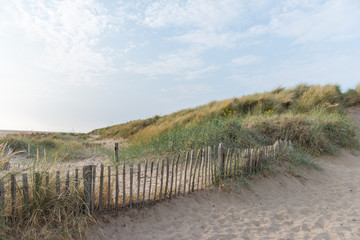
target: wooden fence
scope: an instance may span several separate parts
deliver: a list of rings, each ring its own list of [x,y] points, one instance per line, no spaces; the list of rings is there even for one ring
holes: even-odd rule
[[[0,179],[0,206],[1,216],[6,216],[13,219],[21,212],[25,205],[34,201],[43,193],[50,195],[52,191],[54,196],[60,199],[76,195],[80,201],[78,205],[80,211],[87,213],[100,213],[112,211],[127,207],[132,208],[137,208],[154,204],[154,203],[203,189],[218,182],[220,179],[258,171],[265,161],[276,158],[278,153],[291,148],[291,141],[285,141],[279,140],[274,145],[253,149],[238,149],[226,148],[221,144],[217,147],[209,147],[184,153],[180,155],[155,161],[148,161],[144,163],[116,164],[112,166],[96,165],[84,166],[82,170],[78,169],[66,170],[59,169],[51,171],[38,171],[23,173],[12,173]]]

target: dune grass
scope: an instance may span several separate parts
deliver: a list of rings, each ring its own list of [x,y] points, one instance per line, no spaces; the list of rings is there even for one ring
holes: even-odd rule
[[[65,133],[50,133],[45,134],[38,134],[10,135],[4,138],[0,138],[0,143],[7,143],[10,148],[14,151],[24,151],[27,153],[30,149],[31,156],[35,158],[38,151],[41,158],[44,154],[45,151],[48,159],[55,159],[62,162],[76,160],[80,160],[91,157],[95,155],[99,155],[111,158],[113,154],[111,151],[98,144],[91,143],[89,134]]]
[[[138,120],[126,123],[92,131],[91,134],[99,134],[99,138],[124,138],[130,144],[120,149],[120,158],[129,161],[140,158],[159,157],[166,154],[171,155],[190,149],[211,145],[215,145],[221,142],[228,146],[234,146],[242,148],[258,146],[269,144],[278,139],[291,139],[297,147],[303,151],[313,155],[328,154],[335,154],[340,147],[358,147],[359,143],[356,137],[356,128],[346,113],[346,107],[360,104],[360,85],[354,90],[342,93],[338,85],[313,86],[299,85],[291,89],[279,88],[267,92],[214,102],[191,109],[183,110],[169,115],[142,120]]]

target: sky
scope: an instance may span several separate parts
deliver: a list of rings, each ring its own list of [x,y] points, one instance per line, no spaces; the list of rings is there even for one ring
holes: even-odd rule
[[[94,129],[138,119],[142,119],[204,104],[214,100],[219,100],[272,90],[277,87],[293,87],[301,83],[310,84],[339,84],[343,91],[356,86],[360,81],[360,1],[356,0],[199,0],[138,1],[116,0],[107,1],[93,0],[67,0],[63,1],[43,0],[0,0],[0,129],[87,132]]]

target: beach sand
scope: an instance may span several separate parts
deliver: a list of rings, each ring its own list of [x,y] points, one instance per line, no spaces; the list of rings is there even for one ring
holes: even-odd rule
[[[252,182],[250,188],[244,187],[230,191],[210,190],[202,191],[183,197],[163,202],[149,208],[135,209],[104,216],[99,223],[93,226],[88,239],[122,239],[126,240],[139,239],[253,239],[360,239],[360,152],[352,150],[342,150],[338,156],[333,157],[327,156],[315,160],[321,165],[322,170],[309,170],[296,177],[281,173],[274,177],[262,177]],[[354,110],[349,115],[359,124],[360,111]]]

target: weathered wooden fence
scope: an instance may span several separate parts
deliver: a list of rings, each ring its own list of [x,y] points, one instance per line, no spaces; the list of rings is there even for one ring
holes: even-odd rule
[[[16,215],[27,204],[35,200],[41,193],[52,192],[59,198],[76,195],[82,200],[78,204],[79,210],[88,213],[100,213],[112,211],[127,207],[132,208],[137,208],[154,204],[154,203],[203,189],[219,181],[220,179],[258,171],[264,162],[277,157],[277,153],[291,148],[291,141],[283,141],[279,140],[274,145],[253,149],[238,149],[226,148],[221,144],[217,147],[209,147],[184,153],[180,155],[155,161],[148,161],[144,163],[116,164],[112,166],[96,165],[84,166],[82,170],[78,169],[67,170],[59,169],[48,172],[14,173],[0,179],[0,205],[1,217],[6,216],[14,219]]]

